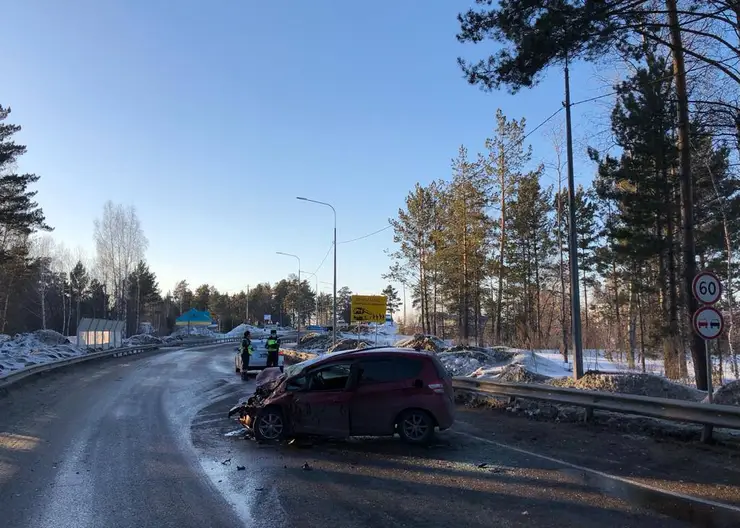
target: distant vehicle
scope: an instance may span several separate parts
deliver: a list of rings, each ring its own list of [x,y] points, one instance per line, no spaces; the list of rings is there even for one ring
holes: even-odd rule
[[[342,438],[352,436],[389,436],[397,433],[405,441],[411,443],[427,443],[433,438],[436,429],[443,430],[451,427],[454,421],[454,396],[451,377],[436,356],[425,352],[387,347],[379,347],[339,352],[315,358],[287,367],[283,375],[274,375],[269,371],[265,371],[267,382],[259,385],[252,397],[230,409],[229,416],[238,415],[239,421],[261,441],[278,441],[290,436],[311,435]]]
[[[252,340],[254,352],[250,359],[248,371],[263,370],[267,367],[267,350],[265,344],[266,340]],[[236,373],[240,373],[242,369],[242,361],[241,354],[238,346],[235,349],[236,352],[234,362],[235,360],[235,369]],[[284,367],[284,357],[281,350],[278,357],[278,367],[282,370]]]

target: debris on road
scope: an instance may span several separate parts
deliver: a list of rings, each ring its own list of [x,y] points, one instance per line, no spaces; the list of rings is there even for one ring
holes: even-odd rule
[[[310,471],[313,469],[309,464],[308,462],[307,462],[303,464],[302,469],[305,471]]]
[[[239,471],[247,469],[246,468],[245,466],[237,465],[236,469]]]
[[[223,466],[224,465],[228,465],[231,461],[232,459],[230,458],[228,459],[227,459],[221,462]]]

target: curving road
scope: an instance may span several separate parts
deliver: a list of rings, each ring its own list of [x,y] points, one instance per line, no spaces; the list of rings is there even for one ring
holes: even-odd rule
[[[265,446],[227,434],[238,428],[224,417],[231,404],[251,387],[232,372],[233,345],[192,350],[168,351],[87,364],[29,381],[0,398],[0,526],[11,528],[281,527],[409,527],[572,526],[669,527],[686,525],[604,495],[576,479],[561,466],[476,439],[474,429],[469,423],[441,435],[434,446],[413,449],[392,439],[366,439],[309,445]]]

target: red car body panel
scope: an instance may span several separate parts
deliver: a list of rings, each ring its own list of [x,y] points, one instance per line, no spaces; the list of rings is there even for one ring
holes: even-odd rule
[[[282,381],[272,394],[263,401],[262,407],[274,405],[281,408],[293,433],[336,437],[359,436],[384,436],[393,434],[398,416],[405,410],[414,408],[427,411],[434,419],[440,430],[450,428],[454,422],[454,395],[450,377],[437,358],[429,353],[405,349],[383,348],[351,351],[327,355],[309,362],[300,373]],[[290,390],[291,382],[338,365],[351,365],[349,380],[344,388],[328,390]],[[363,366],[367,367],[372,363],[392,365],[409,358],[410,376],[385,382],[363,382]],[[415,372],[417,364],[421,362],[421,368]]]

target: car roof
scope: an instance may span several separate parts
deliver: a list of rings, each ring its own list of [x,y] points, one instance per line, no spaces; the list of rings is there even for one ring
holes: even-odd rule
[[[358,349],[336,352],[323,355],[315,364],[320,364],[340,358],[343,359],[359,359],[377,356],[394,356],[392,355],[405,356],[429,357],[430,353],[426,351],[418,351],[414,349],[385,346],[371,347],[362,349]]]

